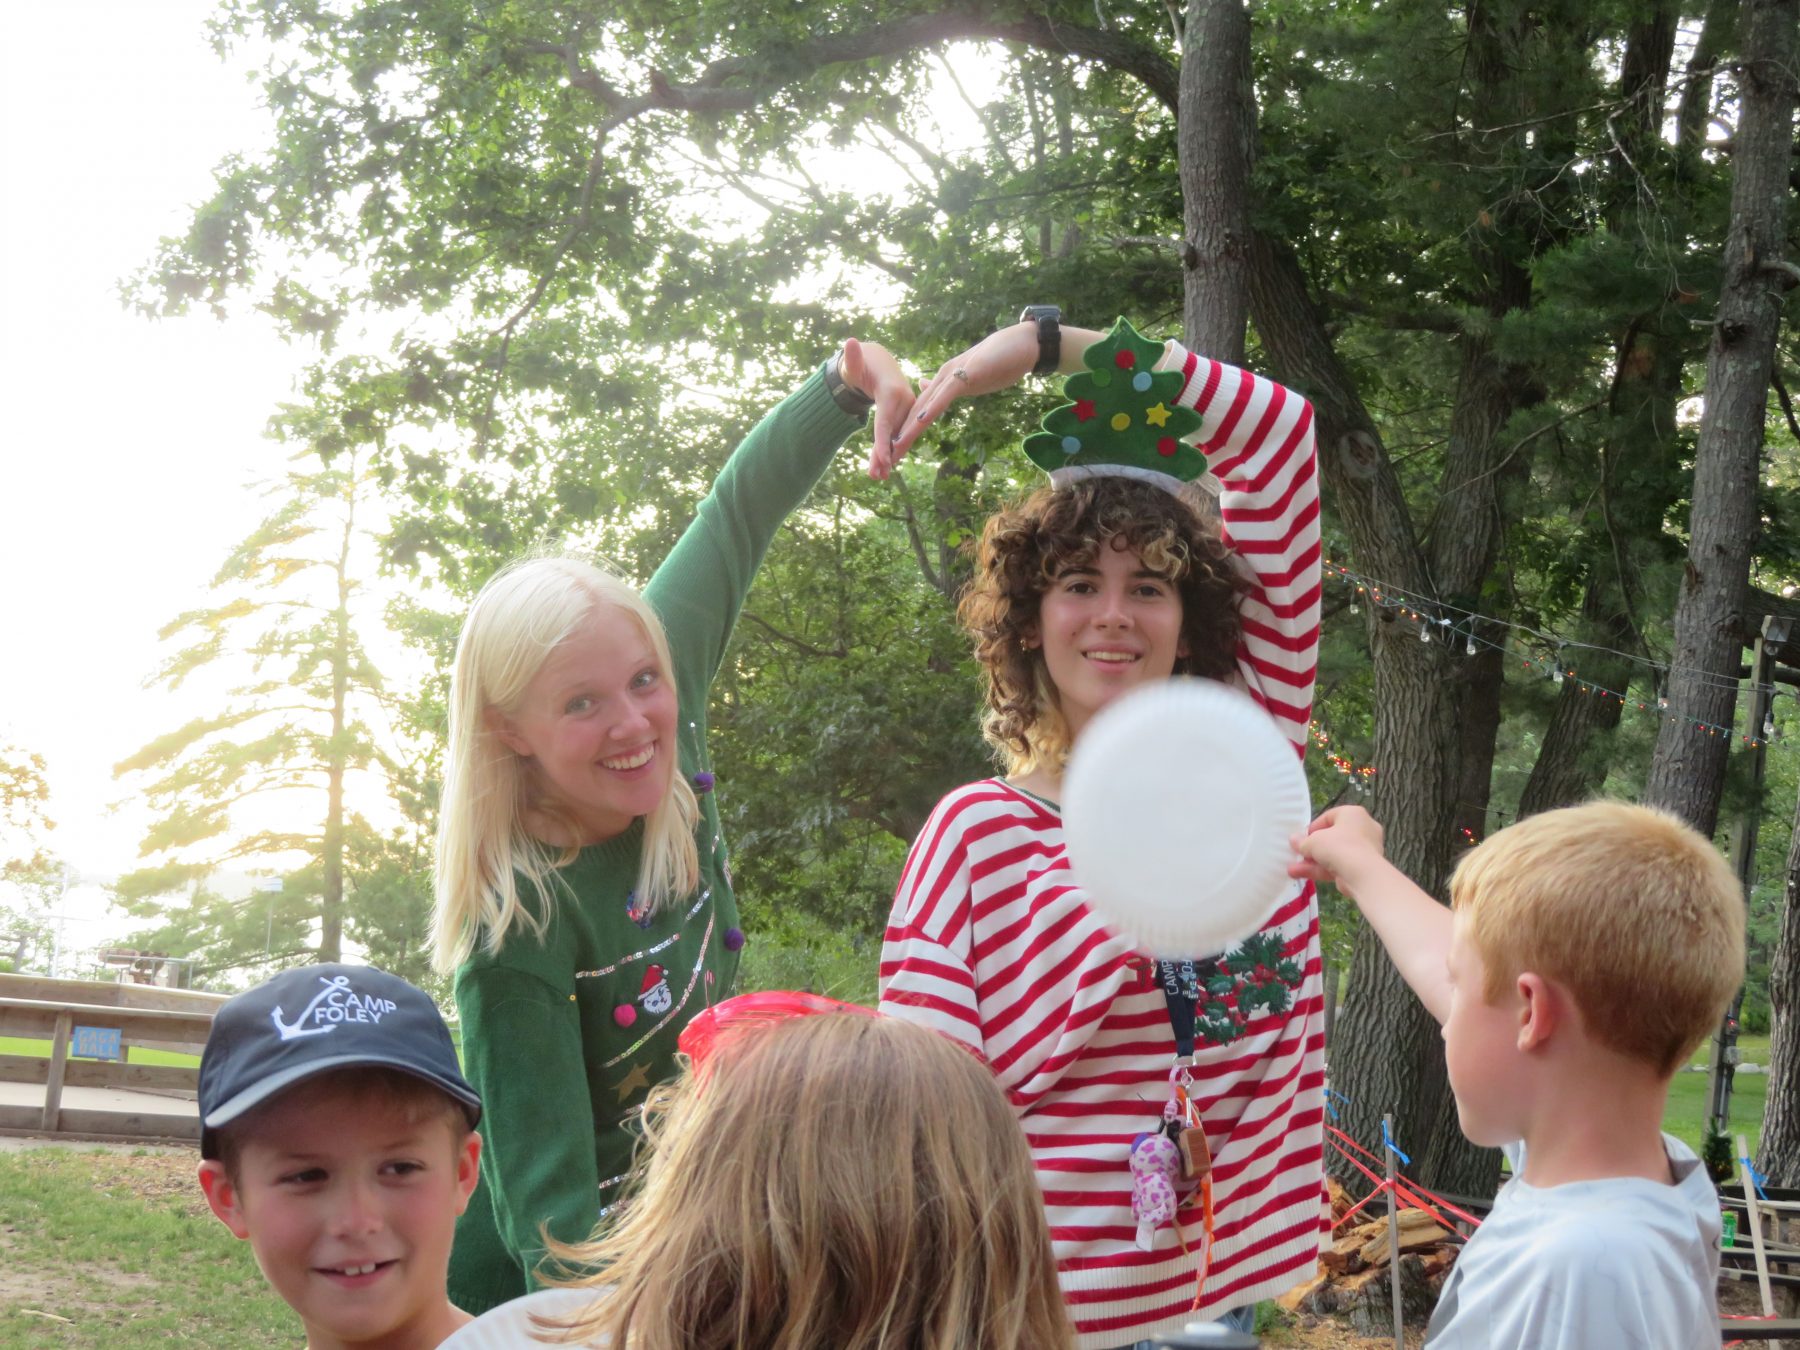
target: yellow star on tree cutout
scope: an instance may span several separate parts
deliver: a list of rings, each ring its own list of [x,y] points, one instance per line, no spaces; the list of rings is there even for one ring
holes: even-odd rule
[[[635,1092],[648,1089],[649,1083],[648,1065],[634,1064],[630,1073],[616,1087],[618,1100],[622,1102]]]
[[[1159,428],[1163,427],[1169,419],[1171,413],[1164,404],[1158,403],[1144,412],[1145,419],[1148,424]]]

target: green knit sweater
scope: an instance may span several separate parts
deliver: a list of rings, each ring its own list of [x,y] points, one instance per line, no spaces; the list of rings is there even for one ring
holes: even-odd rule
[[[698,778],[700,889],[645,919],[633,907],[642,834],[641,820],[617,838],[585,848],[565,869],[543,941],[516,929],[497,954],[476,953],[455,977],[466,1074],[483,1098],[481,1182],[457,1230],[450,1271],[450,1298],[474,1314],[538,1287],[534,1271],[543,1254],[542,1228],[564,1243],[586,1239],[630,1167],[635,1136],[627,1129],[650,1086],[673,1075],[677,1035],[696,1013],[732,992],[742,939],[711,778]],[[645,595],[666,625],[679,697],[680,771],[691,777],[711,774],[705,739],[708,691],[761,558],[785,516],[801,502],[859,421],[837,408],[817,373],[754,428],[724,467],[693,522],[646,587]]]

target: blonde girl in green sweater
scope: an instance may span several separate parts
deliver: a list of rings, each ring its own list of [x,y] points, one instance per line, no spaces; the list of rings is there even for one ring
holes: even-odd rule
[[[743,939],[706,747],[707,694],[756,571],[779,524],[808,494],[841,443],[875,411],[873,458],[885,458],[913,402],[913,386],[884,348],[852,341],[753,429],[726,464],[682,538],[642,591],[578,558],[537,556],[510,565],[484,587],[466,618],[454,665],[438,856],[433,937],[437,967],[454,976],[466,1073],[485,1101],[483,1179],[458,1229],[449,1282],[453,1301],[474,1313],[534,1289],[547,1237],[569,1244],[587,1238],[630,1167],[633,1140],[626,1128],[652,1085],[673,1076],[676,1035],[693,1015],[731,993]]]

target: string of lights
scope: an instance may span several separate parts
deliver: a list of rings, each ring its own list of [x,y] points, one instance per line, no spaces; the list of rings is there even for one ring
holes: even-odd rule
[[[1378,773],[1373,765],[1359,764],[1350,758],[1340,754],[1331,748],[1332,742],[1330,736],[1317,720],[1313,720],[1308,728],[1312,742],[1323,751],[1326,759],[1338,772],[1349,780],[1349,785],[1359,794],[1366,790],[1367,781]]]
[[[1350,789],[1360,796],[1367,792],[1369,783],[1378,772],[1374,765],[1361,764],[1332,750],[1331,737],[1316,719],[1309,724],[1309,732],[1312,742],[1323,751],[1326,759],[1345,778]],[[1480,839],[1469,827],[1458,827],[1463,843],[1468,847],[1474,847]]]
[[[1735,675],[1659,662],[1640,653],[1633,653],[1555,635],[1516,621],[1496,618],[1440,601],[1414,595],[1401,588],[1367,577],[1328,559],[1324,563],[1325,570],[1385,606],[1401,608],[1411,614],[1427,614],[1433,624],[1457,636],[1473,636],[1478,625],[1505,630],[1538,643],[1547,650],[1569,653],[1584,651],[1615,657],[1649,669],[1660,681],[1674,671],[1695,676],[1700,682],[1736,693],[1744,683]]]
[[[1622,707],[1655,713],[1667,723],[1692,725],[1711,735],[1737,739],[1751,747],[1764,746],[1780,738],[1771,710],[1755,733],[1738,733],[1733,728],[1671,711],[1667,697],[1660,692],[1651,699],[1636,697],[1583,677],[1568,655],[1574,649],[1611,654],[1651,668],[1661,677],[1670,669],[1640,657],[1588,643],[1571,642],[1524,625],[1438,602],[1425,600],[1327,560],[1324,565],[1328,574],[1354,590],[1349,608],[1355,614],[1360,599],[1414,622],[1421,642],[1441,641],[1449,645],[1462,644],[1470,657],[1485,649],[1507,653],[1526,669],[1548,677],[1555,685],[1567,687],[1570,680],[1581,694],[1613,700]],[[1741,682],[1713,672],[1697,671],[1702,681],[1738,694]],[[1522,649],[1528,640],[1548,649],[1541,656]],[[1508,633],[1508,638],[1496,643],[1478,629]]]

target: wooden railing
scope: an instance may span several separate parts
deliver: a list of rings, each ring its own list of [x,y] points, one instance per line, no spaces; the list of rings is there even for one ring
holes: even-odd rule
[[[199,1142],[200,1124],[194,1102],[198,1083],[198,1067],[129,1064],[124,1058],[132,1045],[199,1054],[205,1043],[214,1012],[225,996],[143,986],[60,980],[0,974],[0,1035],[51,1040],[50,1057],[0,1054],[0,1082],[45,1085],[41,1104],[0,1104],[0,1133],[43,1135],[73,1139]],[[169,1099],[168,1110],[93,1109],[63,1106],[64,1090],[69,1087],[108,1088],[153,1093]],[[71,1058],[77,1028],[119,1033],[119,1061],[91,1061]]]

